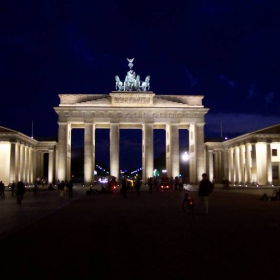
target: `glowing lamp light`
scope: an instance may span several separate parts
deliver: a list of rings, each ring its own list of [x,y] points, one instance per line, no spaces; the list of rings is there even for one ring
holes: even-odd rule
[[[184,161],[188,161],[189,159],[189,154],[187,152],[184,152],[183,156],[182,154],[182,160]]]

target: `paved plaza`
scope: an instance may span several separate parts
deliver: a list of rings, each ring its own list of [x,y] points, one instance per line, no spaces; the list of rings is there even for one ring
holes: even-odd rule
[[[189,225],[181,208],[183,197],[183,191],[169,191],[149,193],[144,186],[138,198],[135,191],[130,191],[126,200],[119,193],[111,194],[85,195],[86,188],[74,186],[74,198],[68,198],[68,192],[61,200],[57,191],[47,191],[40,188],[39,195],[35,198],[32,191],[27,191],[21,206],[16,204],[16,199],[11,196],[11,192],[6,191],[6,198],[0,199],[1,277],[35,279],[278,279],[280,274],[280,244],[280,201],[260,201],[259,198],[263,193],[272,194],[273,188],[235,188],[225,189],[217,187],[211,196],[209,215],[196,215],[195,220]],[[196,212],[198,212],[197,186],[193,186],[191,194],[196,204]]]

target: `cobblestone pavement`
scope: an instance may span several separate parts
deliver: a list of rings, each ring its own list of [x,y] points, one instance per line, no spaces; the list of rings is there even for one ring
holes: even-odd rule
[[[148,193],[144,187],[139,198],[134,191],[128,193],[128,198],[124,199],[119,193],[85,196],[85,188],[74,187],[74,199],[70,199],[66,196],[61,200],[57,191],[40,191],[38,197],[34,197],[32,192],[27,192],[20,207],[7,191],[5,199],[0,200],[1,229],[0,233],[1,263],[1,277],[28,279],[160,279],[278,279],[280,271],[279,265],[280,209],[280,201],[259,201],[260,195],[265,192],[271,194],[273,189],[245,190],[228,190],[216,188],[210,198],[209,215],[196,215],[195,220],[189,224],[181,208],[184,193],[180,191],[169,191]],[[193,187],[191,194],[195,201],[197,213],[199,201],[196,192],[197,187]]]

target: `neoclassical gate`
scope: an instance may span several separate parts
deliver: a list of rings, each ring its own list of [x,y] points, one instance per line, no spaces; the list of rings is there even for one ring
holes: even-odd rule
[[[154,166],[153,129],[165,129],[166,133],[166,167],[168,175],[174,177],[179,175],[179,129],[189,129],[189,167],[190,181],[194,183],[199,181],[202,173],[205,172],[204,141],[204,118],[209,109],[205,108],[202,103],[203,96],[175,95],[157,95],[150,91],[114,91],[109,94],[59,94],[60,102],[59,106],[54,108],[58,116],[59,131],[58,140],[58,150],[57,175],[59,180],[71,179],[70,169],[71,161],[71,129],[80,128],[84,129],[84,178],[85,184],[89,185],[94,180],[95,158],[95,129],[104,128],[110,129],[110,174],[118,178],[119,174],[119,129],[142,129],[142,162],[143,172],[142,174],[144,181],[153,176]]]

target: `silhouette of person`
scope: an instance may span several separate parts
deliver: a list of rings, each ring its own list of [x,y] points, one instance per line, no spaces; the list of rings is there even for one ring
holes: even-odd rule
[[[1,180],[0,183],[0,193],[1,197],[3,197],[4,199],[5,195],[5,186],[3,182]]]
[[[67,183],[68,192],[69,194],[69,198],[72,198],[73,196],[73,184],[71,180]]]
[[[136,187],[137,196],[138,196],[139,198],[140,194],[141,180],[139,176],[136,181],[135,187]]]
[[[59,188],[60,198],[63,198],[64,194],[64,190],[65,184],[63,180],[59,185],[58,188]]]
[[[25,192],[25,186],[23,182],[21,181],[20,180],[17,184],[17,188],[16,192],[17,196],[17,202],[20,206],[23,199],[23,196]]]
[[[149,193],[152,193],[153,186],[154,182],[153,181],[153,177],[150,177],[148,180]]]
[[[213,185],[211,181],[208,178],[208,177],[206,173],[203,173],[202,175],[202,179],[200,182],[199,187],[198,194],[200,198],[200,203],[201,213],[208,214],[209,196],[213,189]]]

